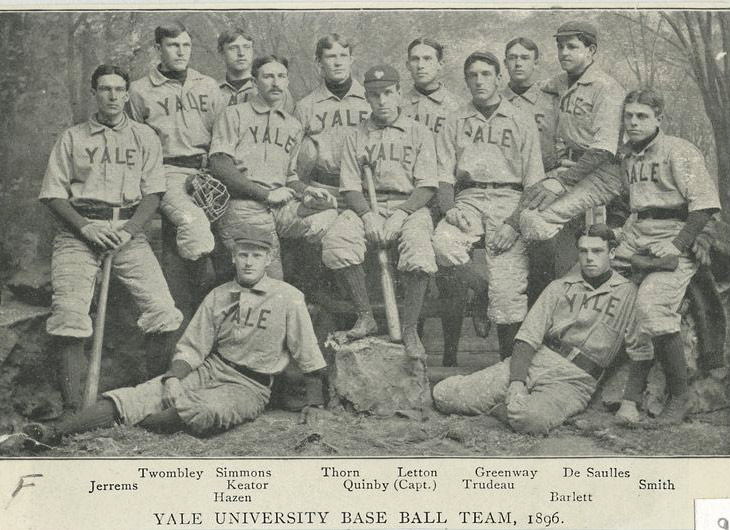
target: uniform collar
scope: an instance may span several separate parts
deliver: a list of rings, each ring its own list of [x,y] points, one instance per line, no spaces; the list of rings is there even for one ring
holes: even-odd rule
[[[573,86],[569,88],[569,81],[567,72],[563,72],[550,80],[542,87],[542,91],[553,94],[557,94],[563,91],[582,85],[589,85],[609,79],[609,76],[600,69],[594,62],[587,68]]]
[[[227,79],[224,79],[222,83],[219,84],[219,88],[223,88],[226,87],[230,88],[233,92],[238,92],[246,90],[249,86],[253,86],[253,78],[249,77],[244,80],[245,81],[241,88],[237,89],[231,84],[229,83]]]
[[[233,301],[238,301],[241,293],[250,292],[266,293],[272,290],[276,282],[265,274],[254,286],[246,287],[241,285],[234,280],[229,282],[229,290]]]
[[[254,98],[249,101],[253,110],[259,114],[263,114],[267,113],[272,112],[278,113],[282,118],[286,117],[286,113],[283,109],[281,104],[275,107],[270,107],[263,99],[258,93]]]
[[[337,99],[337,97],[331,92],[329,90],[323,82],[320,86],[316,88],[314,93],[316,102],[319,103],[331,99]],[[343,100],[348,97],[354,97],[365,100],[365,91],[362,85],[353,78],[352,84],[349,90],[342,99]]]
[[[441,83],[437,90],[427,95],[420,93],[415,87],[412,87],[408,94],[411,103],[417,103],[419,99],[423,98],[427,98],[432,100],[439,104],[442,104],[446,97],[446,90],[444,85],[445,84]]]
[[[499,105],[490,118],[490,119],[496,115],[500,115],[504,117],[510,118],[514,116],[516,109],[513,104],[508,101],[506,97],[501,97]],[[462,117],[468,118],[471,117],[475,117],[480,120],[486,122],[488,121],[480,111],[474,106],[473,101],[470,101],[462,115]]]
[[[530,103],[534,105],[538,99],[541,88],[540,84],[536,82],[525,92],[522,94],[518,94],[512,90],[508,84],[505,88],[504,95],[510,102],[514,99],[518,98],[522,98],[526,100]]]
[[[579,267],[577,267],[563,277],[563,282],[569,284],[580,284],[584,286],[586,290],[600,292],[606,292],[610,290],[609,288],[632,282],[614,270],[610,278],[602,285],[595,289],[587,282],[583,278]]]
[[[661,128],[655,138],[640,151],[638,153],[634,152],[629,143],[627,142],[621,147],[620,152],[627,158],[638,156],[642,156],[650,151],[654,151],[663,139],[664,134]]]
[[[162,85],[167,82],[176,82],[164,76],[159,70],[157,66],[150,71],[149,77],[150,81],[153,86],[158,86]],[[192,68],[188,68],[187,73],[186,82],[200,79],[204,76]]]
[[[386,126],[381,126],[376,123],[373,118],[372,113],[365,123],[368,131],[382,130],[388,128],[395,128],[405,132],[407,129],[406,121],[406,117],[401,110],[397,119],[392,123]]]
[[[128,119],[125,113],[119,123],[113,127],[108,126],[99,122],[95,112],[89,120],[89,130],[91,135],[96,134],[105,130],[120,131],[128,126]]]

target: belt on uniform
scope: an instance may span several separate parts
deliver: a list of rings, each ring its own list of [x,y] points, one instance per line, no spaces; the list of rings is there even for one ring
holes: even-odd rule
[[[208,158],[206,154],[197,154],[199,155],[182,156],[163,158],[163,164],[177,167],[195,169],[202,169],[206,167]]]
[[[310,176],[310,180],[317,183],[329,186],[338,188],[340,183],[339,174],[323,172],[315,170]]]
[[[552,340],[544,342],[547,347],[559,354],[590,375],[595,379],[599,380],[603,374],[605,369],[597,363],[582,353],[579,349],[562,343],[556,340]]]
[[[645,219],[664,220],[675,220],[686,221],[688,214],[687,207],[683,208],[649,208],[637,212],[637,219],[641,220]]]
[[[113,219],[113,212],[116,207],[106,206],[74,206],[75,210],[82,216],[91,220],[109,220]],[[118,220],[126,220],[131,219],[137,208],[137,205],[127,207],[122,207],[116,208],[118,211]]]
[[[585,152],[585,149],[581,149],[569,147],[565,150],[565,154],[564,158],[572,161],[576,163]]]
[[[512,183],[486,182],[470,181],[468,182],[458,183],[456,187],[456,192],[471,188],[488,189],[503,189],[508,188],[520,192],[524,191],[522,184]]]
[[[219,352],[215,352],[215,355],[226,364],[242,375],[255,381],[267,387],[270,387],[273,381],[273,375],[260,373],[241,365],[236,364],[222,356]]]
[[[410,197],[410,193],[392,192],[376,192],[377,202],[400,201],[405,201]],[[369,200],[369,194],[366,192],[364,192],[364,196]]]

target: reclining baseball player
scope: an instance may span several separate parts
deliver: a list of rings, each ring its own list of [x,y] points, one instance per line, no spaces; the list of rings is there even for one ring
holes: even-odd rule
[[[640,341],[635,331],[635,305],[637,289],[634,283],[610,268],[618,243],[612,230],[602,223],[590,226],[577,240],[580,271],[573,270],[563,277],[550,283],[528,313],[517,335],[512,356],[495,365],[466,376],[458,375],[439,382],[433,389],[434,405],[443,412],[467,415],[490,414],[509,424],[516,431],[543,435],[586,408],[604,372],[611,364],[625,341],[627,353],[632,358],[641,359],[651,355],[651,348],[647,341]]]
[[[242,229],[232,250],[237,279],[217,287],[206,296],[177,345],[169,370],[164,374],[139,385],[105,392],[96,404],[54,425],[29,424],[23,429],[31,438],[46,444],[56,443],[65,435],[121,424],[141,426],[150,430],[164,432],[183,430],[199,435],[225,430],[254,419],[262,413],[269,400],[274,376],[284,370],[292,358],[305,375],[307,404],[302,412],[303,421],[315,420],[324,412],[315,410],[323,401],[320,371],[326,364],[319,349],[302,293],[284,282],[268,277],[265,271],[272,258],[272,236],[269,230],[251,226]]]

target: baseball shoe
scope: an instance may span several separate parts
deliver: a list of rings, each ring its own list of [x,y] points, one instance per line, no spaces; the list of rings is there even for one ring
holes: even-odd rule
[[[619,425],[626,427],[631,427],[636,426],[641,422],[641,417],[635,402],[630,400],[622,400],[620,408],[615,414],[614,421]]]
[[[660,414],[656,419],[655,423],[660,426],[680,425],[685,419],[689,411],[689,404],[688,393],[677,396],[671,396],[669,400]]]
[[[371,312],[365,312],[361,313],[358,313],[358,317],[356,322],[354,325],[345,335],[348,340],[356,340],[364,338],[368,336],[376,334],[378,330],[378,326]]]
[[[36,450],[47,449],[51,448],[59,443],[62,437],[54,427],[40,423],[32,422],[23,426],[22,431],[27,437],[25,444],[26,448]]]
[[[407,356],[414,359],[426,359],[425,349],[418,334],[417,325],[409,325],[407,326],[403,326],[402,331],[402,338],[405,350]]]

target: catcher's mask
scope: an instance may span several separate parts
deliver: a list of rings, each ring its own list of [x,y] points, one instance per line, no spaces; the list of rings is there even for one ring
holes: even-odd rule
[[[200,172],[189,177],[187,185],[187,190],[194,203],[204,211],[210,222],[213,222],[220,218],[226,210],[230,197],[229,193],[225,185],[205,172]]]

